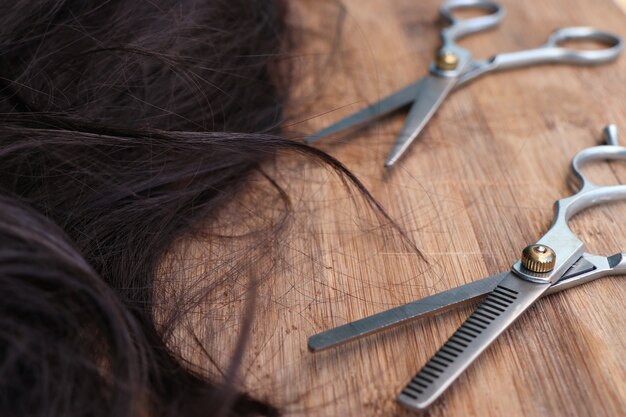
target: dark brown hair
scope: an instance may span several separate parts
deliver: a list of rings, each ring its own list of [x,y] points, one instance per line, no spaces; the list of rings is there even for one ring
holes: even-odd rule
[[[279,0],[146,1],[24,0],[6,5],[0,18],[0,311],[0,416],[118,416],[275,415],[276,408],[233,390],[228,372],[223,380],[212,380],[196,372],[167,344],[164,335],[170,331],[181,305],[177,299],[157,307],[155,283],[164,258],[177,240],[199,228],[243,187],[248,177],[279,152],[290,151],[308,155],[336,169],[363,190],[358,181],[337,162],[322,152],[277,136],[289,74],[281,60],[289,39],[285,26],[285,5]],[[278,189],[277,197],[285,203],[289,198]]]

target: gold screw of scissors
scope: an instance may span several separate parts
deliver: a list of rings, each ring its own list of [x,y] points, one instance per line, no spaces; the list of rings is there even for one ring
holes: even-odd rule
[[[450,51],[439,50],[437,54],[436,64],[439,69],[444,70],[453,70],[457,68],[458,62],[458,56]]]
[[[533,272],[540,273],[545,273],[550,271],[554,268],[556,260],[556,254],[552,249],[544,245],[535,244],[526,247],[523,251],[521,260],[523,267]]]

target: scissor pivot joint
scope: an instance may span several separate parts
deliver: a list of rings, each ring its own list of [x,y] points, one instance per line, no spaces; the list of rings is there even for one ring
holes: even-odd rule
[[[521,259],[522,265],[524,268],[532,272],[539,273],[546,273],[553,270],[556,262],[556,254],[550,247],[538,244],[528,245],[523,251]]]
[[[459,61],[458,55],[451,51],[447,50],[439,50],[437,54],[436,60],[436,64],[437,68],[444,71],[453,70],[457,68]]]

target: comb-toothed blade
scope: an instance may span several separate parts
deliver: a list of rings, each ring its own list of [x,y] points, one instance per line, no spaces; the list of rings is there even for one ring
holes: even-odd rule
[[[508,273],[507,277],[490,293],[477,309],[436,353],[430,360],[407,385],[398,397],[398,402],[409,409],[416,410],[423,410],[439,397],[466,368],[506,329],[529,307],[550,288],[550,283],[542,284],[530,282],[517,277],[512,273]]]
[[[305,138],[305,143],[313,143],[319,139],[349,128],[357,126],[366,122],[383,116],[409,104],[414,101],[420,88],[420,80],[374,103],[359,111],[350,115],[327,127],[320,130]]]
[[[421,82],[419,91],[405,123],[385,163],[385,167],[390,167],[400,158],[423,129],[426,124],[432,117],[456,83],[457,78],[451,77],[441,77],[433,75],[429,75]]]

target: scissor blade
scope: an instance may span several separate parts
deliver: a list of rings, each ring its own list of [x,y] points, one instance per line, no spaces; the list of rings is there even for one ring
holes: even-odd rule
[[[438,293],[404,305],[399,306],[329,330],[312,336],[308,340],[309,351],[316,352],[392,327],[400,325],[412,319],[427,317],[457,306],[475,301],[494,289],[498,282],[502,280],[507,273],[502,273]]]
[[[305,143],[313,143],[319,139],[349,128],[357,126],[371,120],[382,116],[409,104],[414,101],[420,88],[421,79],[388,96],[376,102],[357,112],[350,115],[327,127],[320,130],[305,138]]]
[[[460,374],[505,330],[529,307],[550,288],[550,284],[536,283],[524,280],[511,273],[507,273],[505,277],[487,297],[476,310],[439,350],[402,391],[398,398],[399,403],[412,410],[423,410],[439,397]]]
[[[453,308],[478,301],[495,289],[496,285],[508,274],[506,272],[485,278],[414,301],[311,336],[308,341],[309,351],[317,352],[372,334],[401,325],[413,320],[429,317]],[[607,268],[600,268],[582,256],[563,276],[557,283],[553,284],[546,294],[560,291],[589,281],[599,276],[607,275]],[[594,257],[594,261],[600,265],[608,263],[607,257]]]
[[[406,121],[385,163],[385,167],[390,167],[400,158],[423,129],[428,122],[442,103],[444,99],[455,85],[457,78],[451,77],[441,77],[433,75],[429,75],[421,82],[419,91],[417,95],[416,100],[409,113]]]

